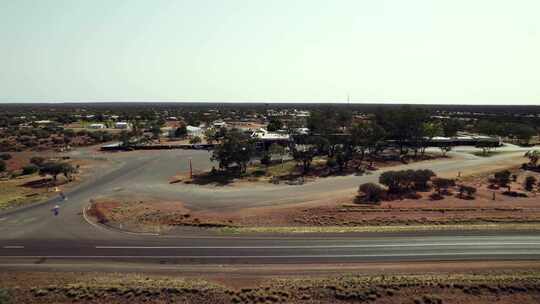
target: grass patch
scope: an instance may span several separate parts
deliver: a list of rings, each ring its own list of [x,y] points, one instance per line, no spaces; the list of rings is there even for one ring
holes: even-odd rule
[[[0,209],[4,209],[18,206],[30,203],[41,201],[47,197],[46,190],[40,189],[34,189],[27,187],[22,186],[35,178],[31,177],[26,177],[24,178],[20,178],[4,181],[0,181]]]
[[[249,167],[247,173],[250,176],[256,176],[263,172],[267,176],[279,176],[293,174],[297,169],[297,162],[292,160],[288,161],[284,161],[283,163],[274,163],[267,167],[267,166],[259,164],[254,165]]]
[[[427,225],[385,226],[353,226],[349,227],[337,226],[332,226],[320,227],[316,226],[296,227],[226,227],[217,229],[218,232],[224,234],[242,234],[257,233],[264,234],[268,233],[285,234],[327,233],[365,233],[388,232],[403,232],[426,231],[474,231],[497,230],[540,230],[540,224],[517,224],[475,224],[453,225]]]

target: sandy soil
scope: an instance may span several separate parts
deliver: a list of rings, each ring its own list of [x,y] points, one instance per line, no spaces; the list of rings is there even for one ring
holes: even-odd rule
[[[470,272],[446,274],[402,274],[364,275],[349,273],[338,275],[312,276],[308,277],[288,276],[277,278],[242,279],[206,278],[184,278],[172,275],[62,272],[0,272],[0,299],[14,303],[201,303],[379,303],[411,303],[420,304],[443,303],[538,303],[540,299],[540,277],[539,272],[518,270],[508,271]]]

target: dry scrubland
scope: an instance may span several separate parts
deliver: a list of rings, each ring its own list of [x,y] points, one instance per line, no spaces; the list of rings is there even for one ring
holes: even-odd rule
[[[73,160],[69,159],[63,160],[62,158],[49,153],[19,152],[13,152],[9,154],[13,157],[6,161],[7,165],[7,172],[0,180],[0,209],[11,208],[42,201],[55,195],[59,195],[52,188],[53,184],[50,176],[40,176],[37,172],[25,175],[22,174],[22,168],[30,164],[30,159],[35,156],[44,157],[45,161],[64,162],[78,168],[78,172],[70,182],[64,176],[60,175],[54,185],[60,187],[63,191],[76,185],[82,176],[86,176],[96,165],[96,161],[86,160]]]
[[[180,202],[166,202],[150,199],[134,200],[128,197],[102,198],[93,201],[89,214],[102,223],[114,227],[137,231],[165,231],[171,228],[181,226],[208,227],[219,227],[224,232],[324,232],[349,232],[422,229],[421,225],[431,230],[452,227],[460,229],[488,229],[503,225],[507,228],[532,229],[540,225],[540,204],[536,192],[526,191],[523,187],[524,179],[528,176],[534,176],[540,180],[540,173],[522,170],[515,168],[510,171],[518,176],[516,181],[512,181],[509,185],[513,191],[527,194],[528,197],[512,197],[501,194],[508,188],[490,189],[488,181],[493,172],[478,174],[461,178],[458,183],[473,186],[478,189],[473,199],[460,196],[457,187],[450,188],[440,200],[433,200],[431,196],[436,190],[426,190],[411,198],[407,196],[378,204],[362,204],[353,196],[332,197],[293,205],[247,208],[230,211],[202,211],[192,212]]]
[[[190,179],[188,175],[180,175],[171,177],[169,183],[175,183],[182,182],[186,184],[209,185],[247,185],[254,182],[267,183],[295,183],[300,179],[306,182],[314,181],[318,178],[322,178],[348,175],[355,174],[361,175],[366,174],[379,168],[384,168],[416,162],[429,161],[433,161],[439,159],[449,159],[450,157],[435,153],[427,153],[417,158],[409,158],[406,160],[399,160],[399,158],[388,160],[375,159],[362,161],[356,160],[349,161],[347,166],[340,171],[336,165],[329,167],[328,157],[314,157],[309,171],[304,172],[301,165],[296,160],[286,160],[282,162],[278,160],[273,160],[270,164],[266,165],[257,162],[249,165],[245,173],[241,174],[237,171],[195,172],[193,178]],[[373,167],[368,169],[368,163]]]
[[[317,276],[246,279],[241,280],[218,278],[200,279],[184,278],[162,275],[151,275],[99,273],[78,273],[4,272],[0,274],[0,303],[188,303],[386,303],[434,304],[469,303],[540,303],[540,273],[533,271],[519,271],[514,273],[494,272],[477,274],[401,275],[385,275],[365,276],[352,274],[317,278]]]

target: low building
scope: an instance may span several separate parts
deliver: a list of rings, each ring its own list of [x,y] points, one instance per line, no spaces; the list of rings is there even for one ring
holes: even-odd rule
[[[289,134],[285,134],[267,131],[266,129],[260,128],[252,133],[251,137],[257,140],[257,144],[258,148],[268,149],[271,145],[275,143],[283,145],[287,145],[290,142],[291,138]]]
[[[99,123],[93,123],[88,126],[88,128],[93,129],[104,129],[106,128],[105,124]]]
[[[216,121],[212,123],[212,127],[218,129],[223,128],[227,126],[227,123],[222,121]]]
[[[129,123],[125,122],[116,122],[115,124],[115,128],[118,129],[129,129]]]
[[[38,121],[34,121],[35,124],[40,125],[47,125],[52,124],[52,121],[50,120],[40,120]]]
[[[188,125],[187,127],[186,125],[187,134],[188,136],[195,137],[199,137],[203,136],[203,129],[198,127]]]

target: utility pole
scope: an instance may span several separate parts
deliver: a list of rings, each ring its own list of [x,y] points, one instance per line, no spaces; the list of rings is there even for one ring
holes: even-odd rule
[[[190,179],[194,178],[193,177],[193,172],[192,163],[192,159],[193,158],[189,157],[189,165],[190,175]]]

